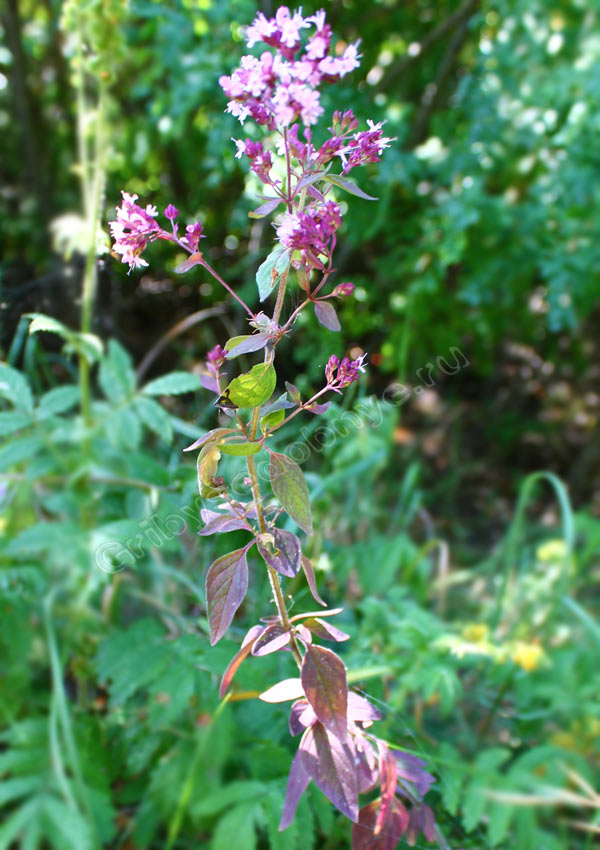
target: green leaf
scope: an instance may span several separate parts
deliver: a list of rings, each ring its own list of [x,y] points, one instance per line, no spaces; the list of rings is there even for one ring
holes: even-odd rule
[[[140,421],[131,405],[113,410],[105,421],[104,425],[108,438],[112,445],[135,450],[139,447],[141,441],[142,431]]]
[[[204,796],[195,807],[194,812],[196,816],[214,816],[225,809],[240,803],[246,802],[256,798],[262,798],[267,789],[264,783],[256,780],[235,780],[222,787]]]
[[[440,763],[445,765],[442,776],[441,788],[442,798],[444,806],[453,816],[457,814],[461,790],[464,778],[464,771],[447,766],[454,763],[461,764],[460,756],[456,749],[446,742],[443,742],[440,748]]]
[[[275,410],[261,418],[260,423],[263,433],[281,423],[285,417],[285,412],[282,408],[281,410]]]
[[[242,442],[238,443],[220,443],[217,447],[225,454],[235,456],[247,456],[256,454],[262,449],[263,445],[259,442]]]
[[[33,409],[33,399],[30,387],[24,375],[15,369],[4,364],[0,364],[0,396],[8,400],[18,409],[26,412],[31,413]]]
[[[328,174],[323,179],[351,194],[366,200],[376,201],[378,199],[363,192],[359,187],[346,177],[339,175],[334,175]]]
[[[40,438],[34,437],[25,437],[14,439],[0,450],[0,470],[4,470],[23,461],[30,460],[43,448],[43,442]]]
[[[47,417],[64,413],[78,403],[79,399],[79,388],[74,385],[69,385],[54,388],[43,395],[40,400],[36,413],[37,419],[43,419]]]
[[[102,355],[104,350],[102,340],[94,334],[88,333],[78,333],[70,332],[68,340],[62,350],[66,353],[74,353],[82,355],[90,364],[96,363]]]
[[[308,488],[303,474],[297,463],[285,455],[271,452],[270,475],[271,484],[274,494],[290,517],[308,534],[313,534],[313,529]]]
[[[44,809],[45,820],[49,828],[48,832],[51,840],[55,847],[67,850],[92,850],[93,842],[90,824],[78,811],[73,809],[57,797],[49,796],[45,798]]]
[[[260,301],[264,301],[269,295],[288,266],[290,261],[290,252],[279,243],[268,256],[258,269],[256,279]]]
[[[177,395],[196,391],[202,388],[201,382],[198,376],[188,372],[177,371],[163,376],[152,381],[145,386],[142,391],[144,395],[156,396],[165,395]]]
[[[165,409],[157,402],[151,398],[147,398],[140,396],[134,402],[135,409],[144,425],[156,434],[166,442],[170,444],[173,439],[173,426],[169,415]]]
[[[211,850],[254,850],[256,846],[256,828],[260,815],[260,805],[257,801],[243,802],[227,812],[219,821],[214,831]]]
[[[66,340],[70,337],[72,332],[60,321],[44,314],[36,313],[31,313],[26,316],[32,319],[29,328],[29,334],[34,334],[40,332],[47,332],[54,333]]]
[[[140,688],[151,684],[169,662],[170,654],[168,645],[165,641],[164,631],[156,621],[142,618],[127,630],[114,631],[101,643],[96,658],[96,667],[99,681],[103,684],[110,683],[110,705],[122,705]]]
[[[130,356],[118,342],[110,340],[107,355],[102,359],[99,370],[99,382],[106,398],[113,403],[121,403],[131,398],[135,390],[136,379]]]
[[[249,372],[240,375],[231,381],[224,394],[239,408],[247,408],[256,407],[262,404],[270,398],[276,386],[276,373],[272,364],[264,362],[254,366]]]
[[[30,416],[25,413],[17,411],[0,412],[0,437],[14,432],[30,425],[32,421]]]

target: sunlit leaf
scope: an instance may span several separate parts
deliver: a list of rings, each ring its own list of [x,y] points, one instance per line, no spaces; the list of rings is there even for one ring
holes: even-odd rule
[[[313,534],[313,528],[308,489],[303,473],[297,463],[287,456],[279,453],[271,452],[270,469],[270,478],[273,491],[283,508],[302,530],[309,534]]]

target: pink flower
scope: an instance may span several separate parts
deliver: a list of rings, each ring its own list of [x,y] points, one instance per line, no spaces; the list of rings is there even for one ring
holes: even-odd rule
[[[382,130],[384,122],[375,123],[367,119],[368,130],[354,134],[352,141],[339,151],[343,164],[343,174],[348,173],[352,168],[366,164],[379,162],[384,149],[389,148],[393,139],[384,136]]]
[[[301,38],[300,30],[311,25],[309,20],[303,18],[301,8],[291,13],[288,7],[282,6],[277,10],[275,18],[267,19],[264,14],[259,12],[252,25],[247,28],[246,33],[247,44],[250,48],[261,41],[277,48],[290,58],[300,44]]]
[[[367,355],[366,354],[354,360],[345,357],[340,361],[334,354],[330,357],[325,370],[325,375],[327,382],[328,388],[337,392],[355,382],[365,370],[364,361]]]
[[[360,66],[358,50],[358,43],[348,45],[341,57],[327,56],[320,61],[318,65],[319,72],[328,77],[337,77],[341,78]]]
[[[332,294],[336,296],[349,296],[353,294],[355,287],[354,283],[350,282],[343,282],[335,287]]]
[[[154,205],[147,205],[145,209],[139,206],[135,202],[139,196],[122,192],[123,200],[121,206],[117,208],[117,219],[109,223],[111,234],[114,240],[112,248],[114,253],[122,255],[122,263],[128,263],[131,269],[149,265],[141,256],[149,240],[155,239],[160,234],[164,234],[155,219],[159,213]],[[163,238],[172,238],[165,233]]]
[[[280,242],[288,248],[302,252],[302,266],[322,268],[322,263],[318,260],[318,255],[329,255],[333,238],[341,223],[341,215],[339,205],[331,201],[327,201],[313,204],[301,213],[288,213],[283,216],[277,230],[277,235]]]
[[[281,85],[277,87],[273,99],[275,119],[280,126],[287,127],[300,117],[305,125],[311,125],[316,123],[324,110],[320,105],[320,95],[318,91],[300,83],[291,83],[287,86]]]
[[[187,225],[186,230],[186,235],[183,239],[183,241],[191,251],[193,253],[198,251],[199,240],[204,237],[202,233],[203,227],[200,222],[195,222],[195,223]]]
[[[359,65],[358,44],[348,45],[340,57],[330,56],[332,31],[325,21],[325,12],[321,10],[311,17],[303,18],[301,8],[291,13],[287,6],[278,8],[274,18],[268,19],[260,12],[245,32],[249,47],[261,42],[275,48],[277,53],[264,52],[259,59],[253,56],[244,56],[239,67],[229,76],[222,76],[219,82],[229,99],[227,110],[243,123],[248,116],[273,130],[276,123],[287,128],[299,118],[307,127],[316,123],[322,113],[318,88],[324,79],[331,82],[341,78]],[[316,31],[306,44],[303,54],[298,56],[302,40],[302,30],[314,24]]]

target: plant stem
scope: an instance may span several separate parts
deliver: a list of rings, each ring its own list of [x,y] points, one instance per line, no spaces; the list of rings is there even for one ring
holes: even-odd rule
[[[252,318],[254,318],[254,314],[250,308],[245,303],[223,279],[218,274],[206,261],[203,257],[200,264],[215,278],[244,309]]]
[[[290,635],[290,643],[293,655],[299,667],[302,667],[302,658],[293,633],[287,611],[278,575],[275,569],[271,565],[266,564],[269,579],[281,623],[284,628]],[[251,485],[251,489],[257,512],[259,527],[261,534],[266,533],[267,527],[262,506],[262,497],[259,484],[254,457],[250,455],[247,458],[247,466]],[[255,407],[253,413],[250,434],[251,441],[255,438],[259,415],[259,408]]]
[[[52,677],[53,699],[52,713],[55,709],[60,721],[76,789],[78,793],[79,803],[88,821],[92,831],[94,847],[99,847],[99,843],[94,816],[84,781],[63,681],[61,665],[52,620],[52,604],[55,590],[51,590],[43,602],[43,615]]]
[[[273,316],[273,322],[278,323],[282,308],[286,289],[289,272],[289,266],[282,275],[280,282],[275,306]]]
[[[93,307],[97,281],[97,234],[105,175],[105,153],[106,145],[104,136],[107,101],[106,85],[100,80],[94,135],[94,155],[93,172],[91,176],[87,162],[87,144],[85,138],[79,140],[80,156],[85,156],[85,163],[82,163],[82,192],[86,218],[88,240],[83,282],[81,321],[81,334],[88,334],[91,330]],[[91,424],[90,372],[88,359],[81,353],[80,358],[80,387],[82,415],[86,426]],[[87,118],[84,114],[84,119],[80,124],[80,135],[85,132]],[[78,108],[86,110],[85,101],[83,95],[78,101]]]

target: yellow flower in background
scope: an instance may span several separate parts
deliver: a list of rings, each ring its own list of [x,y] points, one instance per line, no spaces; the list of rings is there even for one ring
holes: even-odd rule
[[[564,559],[567,551],[565,541],[561,539],[554,539],[541,544],[536,551],[536,556],[539,561],[546,562],[560,560]]]
[[[489,634],[489,627],[484,623],[472,623],[466,625],[463,630],[463,635],[466,640],[475,643],[479,643],[487,641]]]
[[[2,534],[5,530],[7,526],[7,519],[4,517],[0,516],[0,534]]]
[[[536,643],[529,643],[522,641],[518,641],[511,646],[510,653],[511,660],[525,671],[530,672],[537,670],[545,656],[542,647]]]

